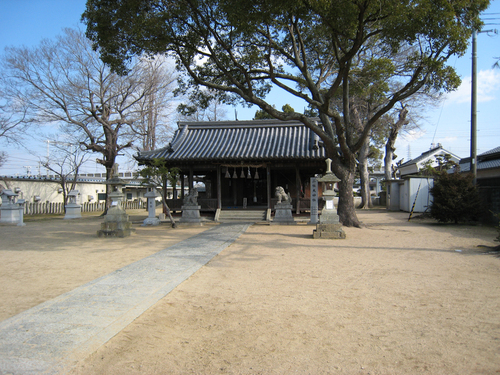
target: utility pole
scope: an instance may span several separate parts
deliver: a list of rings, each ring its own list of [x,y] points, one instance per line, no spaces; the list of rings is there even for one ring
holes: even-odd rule
[[[477,141],[476,137],[477,131],[477,44],[477,30],[474,30],[472,36],[472,66],[471,99],[471,133],[470,156],[470,170],[473,175],[473,184],[476,185],[477,175]]]
[[[473,183],[475,186],[477,179],[477,33],[493,33],[497,34],[497,29],[493,29],[489,30],[480,31],[474,30],[472,34],[472,66],[471,89],[471,133],[470,156],[470,170],[473,175]]]

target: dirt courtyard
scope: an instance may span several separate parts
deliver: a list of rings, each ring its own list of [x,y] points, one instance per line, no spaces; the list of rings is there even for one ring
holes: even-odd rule
[[[479,245],[495,246],[496,230],[482,226],[442,225],[420,220],[407,221],[408,214],[374,210],[357,213],[365,228],[344,228],[348,237],[344,240],[312,240],[312,226],[301,224],[293,226],[254,225],[235,242],[93,354],[77,363],[71,374],[439,374],[500,374],[500,259]],[[137,232],[125,239],[96,238],[100,220],[93,217],[69,221],[59,219],[28,222],[26,227],[0,226],[0,296],[1,300],[0,319],[6,318],[191,236],[210,227],[172,229],[165,225],[147,228],[134,225]]]

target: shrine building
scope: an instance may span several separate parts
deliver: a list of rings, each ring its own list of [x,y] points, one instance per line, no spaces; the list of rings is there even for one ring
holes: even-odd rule
[[[277,186],[281,186],[291,195],[294,211],[298,213],[309,209],[309,182],[311,177],[325,172],[325,149],[319,137],[302,123],[295,121],[265,120],[246,121],[186,122],[180,122],[171,142],[166,146],[156,150],[139,152],[135,157],[140,165],[146,165],[154,159],[162,159],[166,161],[167,168],[180,168],[182,185],[180,197],[176,199],[168,199],[167,203],[172,210],[181,210],[185,180],[190,188],[199,183],[203,183],[205,189],[200,189],[198,199],[202,211],[209,211],[237,209],[272,209],[277,200],[274,195]]]

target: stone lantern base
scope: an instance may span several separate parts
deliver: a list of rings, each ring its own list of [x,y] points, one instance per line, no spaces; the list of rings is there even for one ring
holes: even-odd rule
[[[326,224],[317,224],[316,228],[313,232],[313,239],[345,239],[346,235],[342,228],[342,223],[334,224],[328,223]]]
[[[131,232],[131,227],[132,223],[128,221],[128,216],[120,205],[116,205],[109,208],[107,213],[105,217],[105,222],[101,224],[101,229],[97,233],[98,237],[123,237],[130,236]]]

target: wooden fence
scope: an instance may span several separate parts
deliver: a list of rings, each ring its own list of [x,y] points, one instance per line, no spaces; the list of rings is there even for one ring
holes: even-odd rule
[[[24,209],[24,215],[54,214],[64,214],[64,204],[61,202],[57,203],[43,202],[39,202],[35,203],[26,203]],[[86,202],[81,204],[81,212],[95,212],[104,211],[105,206],[105,202],[96,202],[92,203]],[[125,201],[124,204],[125,209],[139,209],[146,208],[146,204],[141,201]]]

